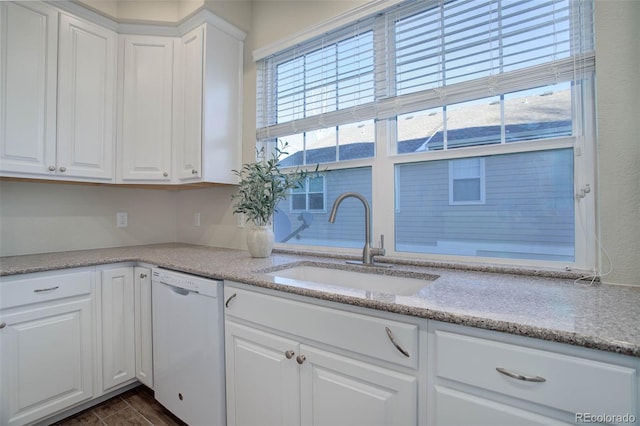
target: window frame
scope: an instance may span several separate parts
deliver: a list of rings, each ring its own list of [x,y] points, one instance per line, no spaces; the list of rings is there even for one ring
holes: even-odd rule
[[[485,165],[485,157],[467,157],[465,158],[448,160],[449,176],[449,205],[455,206],[476,205],[482,205],[486,203],[486,188],[485,184],[486,180]],[[455,201],[455,188],[454,181],[463,179],[477,179],[479,182],[479,196],[477,200],[471,200]],[[469,159],[476,159],[478,162],[478,175],[473,177],[457,178],[454,176],[455,172],[455,161],[471,160]]]
[[[327,196],[326,177],[322,175],[319,176],[305,177],[304,188],[304,192],[295,192],[295,189],[291,189],[289,197],[289,205],[291,213],[301,213],[305,212],[314,213],[327,213]],[[322,209],[309,209],[309,194],[322,194],[323,204]],[[310,179],[322,179],[322,192],[309,192],[310,187],[309,182]],[[304,195],[305,199],[305,209],[295,209],[293,205],[293,195]]]
[[[574,187],[579,188],[588,185],[596,188],[595,175],[596,152],[595,147],[595,69],[584,73],[580,79],[570,81],[572,89],[572,104],[578,110],[572,119],[573,135],[492,145],[474,146],[438,151],[429,151],[398,154],[396,132],[397,126],[396,117],[375,120],[375,157],[368,159],[359,159],[322,164],[330,170],[368,166],[372,168],[372,235],[384,234],[388,241],[395,241],[394,223],[397,204],[395,197],[395,166],[399,164],[486,156],[511,153],[570,148],[574,149]],[[409,256],[416,259],[481,264],[504,264],[510,266],[533,267],[546,267],[556,269],[593,270],[599,260],[594,239],[596,232],[596,218],[595,197],[574,198],[575,262],[563,263],[530,259],[518,259],[413,253],[395,250],[394,244],[386,244],[387,256],[404,257]],[[333,20],[317,25],[310,30],[302,32],[269,47],[271,55],[278,50],[278,46],[283,49],[315,36],[329,32],[351,22],[354,16],[368,17],[371,11],[375,13],[389,7],[389,3],[383,6],[377,1],[375,5],[364,5],[352,13],[347,13]],[[472,94],[467,98],[455,94],[448,101],[448,105],[473,99]],[[360,254],[359,250],[331,247],[331,250],[339,253]],[[254,57],[260,59],[266,55],[265,50],[254,52]],[[304,249],[321,249],[325,246],[295,246]],[[433,90],[433,97],[443,96],[437,90]],[[392,0],[393,5],[402,4],[402,0]],[[394,77],[392,71],[387,78],[392,82]],[[276,244],[276,247],[287,248],[287,244]],[[393,90],[392,84],[381,90]],[[416,111],[424,109],[424,101]],[[377,58],[376,61],[386,61],[386,58]],[[486,202],[486,191],[484,191],[483,201]],[[376,94],[381,89],[376,86]],[[310,165],[301,167],[310,169]]]

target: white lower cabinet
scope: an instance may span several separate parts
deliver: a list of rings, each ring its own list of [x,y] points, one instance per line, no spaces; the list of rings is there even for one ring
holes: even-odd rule
[[[227,425],[277,425],[286,426],[299,424],[300,414],[300,390],[298,365],[293,354],[300,352],[296,341],[237,323],[231,320],[225,320],[226,375],[227,395]],[[286,358],[289,350],[293,359]]]
[[[93,271],[66,270],[49,273],[39,273],[20,276],[2,277],[0,284],[0,364],[1,389],[0,425],[21,425],[30,423],[92,398],[93,394],[93,333],[92,325]]]
[[[417,380],[415,376],[399,372],[356,359],[306,345],[301,345],[300,353],[304,360],[300,367],[301,425],[415,425],[417,421]]]
[[[439,323],[432,321],[429,326],[429,352],[427,361],[429,378],[428,416],[430,425],[550,425],[586,422],[594,416],[601,416],[605,423],[618,424],[640,422],[640,359],[562,344],[467,327]]]
[[[416,425],[418,421],[418,372],[410,366],[417,361],[417,326],[257,293],[225,285],[226,314],[225,326],[227,398],[227,424],[233,425]],[[407,345],[409,358],[398,351],[387,335],[385,328],[397,333],[396,343]],[[351,347],[360,348],[374,348],[368,353],[352,352]]]
[[[561,422],[545,416],[494,401],[489,399],[458,391],[445,387],[435,386],[435,418],[434,425],[486,425],[497,426],[501,425],[540,426],[568,425],[569,423]]]
[[[125,266],[126,267],[113,268],[102,270],[100,274],[99,296],[101,317],[99,331],[102,360],[102,391],[108,391],[135,378],[136,374],[135,360],[134,303],[134,290],[133,267]]]
[[[118,267],[110,267],[100,270],[100,277],[98,289],[99,319],[98,333],[101,358],[101,370],[100,375],[102,384],[101,391],[105,393],[137,380],[151,388],[153,387],[152,354],[151,289],[151,270],[145,267],[127,265]]]
[[[136,266],[134,269],[134,284],[135,292],[134,296],[135,306],[134,310],[135,312],[135,376],[142,383],[153,389],[153,357],[152,350],[153,346],[152,339],[152,301],[151,268]]]
[[[54,416],[58,417],[68,410],[88,403],[93,399],[138,381],[153,388],[151,301],[151,268],[120,263],[120,265],[82,268],[0,277],[0,416],[0,426],[30,424]]]

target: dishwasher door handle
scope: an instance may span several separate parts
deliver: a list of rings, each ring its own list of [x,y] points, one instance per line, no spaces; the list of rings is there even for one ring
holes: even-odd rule
[[[192,292],[192,291],[179,287],[173,286],[168,284],[164,284],[166,285],[175,293],[179,294],[180,295],[186,296],[190,293]]]

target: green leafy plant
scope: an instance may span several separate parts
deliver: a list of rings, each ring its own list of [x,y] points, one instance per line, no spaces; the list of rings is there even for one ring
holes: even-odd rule
[[[285,173],[280,169],[278,164],[281,157],[288,154],[285,150],[289,145],[285,142],[279,142],[280,148],[277,143],[274,151],[269,159],[264,159],[265,153],[264,147],[257,151],[257,158],[263,158],[263,160],[245,164],[240,170],[232,170],[240,179],[238,192],[231,197],[235,201],[233,213],[236,214],[240,213],[245,214],[247,221],[252,220],[256,226],[265,226],[269,224],[279,202],[286,199],[291,189],[302,187],[305,180],[309,174],[309,171],[298,169]],[[317,165],[314,173],[319,173]]]

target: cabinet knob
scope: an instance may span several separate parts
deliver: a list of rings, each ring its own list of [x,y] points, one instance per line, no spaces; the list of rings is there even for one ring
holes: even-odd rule
[[[168,172],[163,172],[163,177],[168,177],[169,176]]]
[[[307,358],[303,355],[300,355],[296,357],[296,359],[297,363],[301,365],[306,359]]]
[[[285,355],[287,359],[291,359],[295,354],[295,352],[291,350],[287,350],[285,353]]]
[[[58,170],[63,173],[66,172],[67,169],[65,168],[67,167],[61,166]]]
[[[197,175],[198,173],[198,171],[194,169],[192,169],[192,173],[193,175]]]
[[[0,329],[2,329],[6,327],[6,323],[4,322],[0,322]]]
[[[56,167],[52,165],[48,167],[48,171],[53,172],[56,170]]]
[[[140,279],[145,279],[147,276],[147,274],[143,273],[142,273],[139,275]]]

